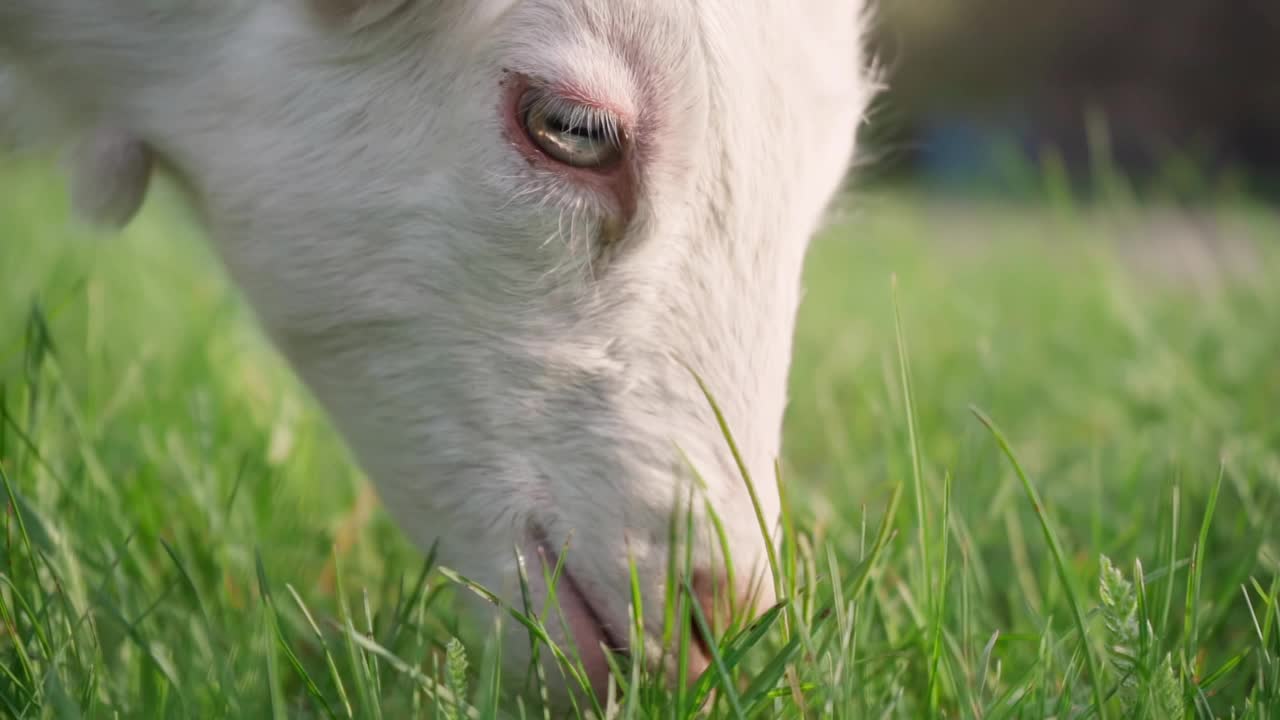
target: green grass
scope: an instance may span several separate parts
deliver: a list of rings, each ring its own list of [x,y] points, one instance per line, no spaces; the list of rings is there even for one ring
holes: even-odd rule
[[[1135,250],[1142,207],[1118,200],[1085,210],[1053,186],[1043,204],[950,206],[905,194],[866,196],[814,245],[799,330],[781,475],[788,515],[775,578],[788,602],[722,642],[701,684],[666,690],[630,667],[619,667],[620,717],[686,718],[714,686],[714,717],[985,718],[1280,717],[1280,282],[1280,219],[1236,201],[1206,212],[1256,243],[1238,275],[1168,275],[1170,250]],[[163,193],[121,238],[100,238],[68,224],[63,189],[49,173],[27,166],[0,170],[0,464],[7,507],[0,536],[0,717],[540,717],[533,707],[501,696],[495,644],[460,645],[450,597],[477,589],[408,546],[379,509],[365,525],[351,519],[363,480],[314,406],[265,345],[194,230]],[[673,590],[669,615],[689,612]]]

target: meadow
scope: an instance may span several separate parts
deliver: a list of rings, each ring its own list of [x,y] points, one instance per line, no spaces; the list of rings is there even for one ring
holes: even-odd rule
[[[1048,181],[1027,198],[946,200],[906,190],[854,190],[812,248],[799,327],[780,476],[788,513],[779,569],[787,602],[719,646],[716,664],[699,685],[669,688],[620,666],[621,700],[604,711],[614,717],[1081,718],[1280,717],[1280,288],[1280,214],[1233,194],[1192,208],[1112,192],[1087,202]],[[543,717],[536,706],[502,697],[493,645],[463,647],[449,599],[469,589],[407,544],[378,507],[358,502],[365,481],[314,404],[271,351],[173,194],[160,187],[137,222],[114,238],[72,224],[60,178],[34,160],[0,166],[0,490],[0,716],[19,718]]]

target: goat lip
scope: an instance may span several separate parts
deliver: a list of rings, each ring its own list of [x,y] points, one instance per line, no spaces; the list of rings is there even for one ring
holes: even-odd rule
[[[555,583],[557,606],[547,604],[542,622],[554,629],[558,625],[566,636],[571,634],[573,647],[562,647],[575,660],[573,651],[575,647],[594,693],[602,702],[606,697],[610,671],[604,648],[617,653],[625,653],[629,648],[616,638],[566,564]],[[541,564],[529,568],[529,580],[531,585],[547,590],[542,572],[544,564],[549,576],[553,573],[560,558],[542,533],[535,531],[531,540],[533,555],[541,558]],[[536,611],[543,612],[543,607],[536,607]]]

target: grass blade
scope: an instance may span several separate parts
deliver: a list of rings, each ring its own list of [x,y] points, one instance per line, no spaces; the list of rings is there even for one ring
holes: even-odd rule
[[[1193,550],[1193,558],[1188,576],[1184,614],[1184,655],[1191,663],[1197,655],[1196,650],[1199,646],[1199,603],[1205,555],[1209,532],[1225,472],[1225,462],[1220,467],[1217,479],[1210,492],[1196,544]],[[1192,667],[1193,674],[1199,669]]]
[[[1066,565],[1065,554],[1047,516],[1047,512],[1038,492],[1023,470],[1002,431],[980,410],[971,405],[970,410],[992,435],[1010,463],[1033,507],[1054,561],[1055,569],[1063,586],[1083,648],[1093,694],[1099,717],[1104,720],[1109,716],[1103,699],[1102,680],[1098,665],[1089,641],[1089,637],[1080,605],[1079,596]]]

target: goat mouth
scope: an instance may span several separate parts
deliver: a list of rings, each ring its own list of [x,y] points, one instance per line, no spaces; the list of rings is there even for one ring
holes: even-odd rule
[[[571,647],[562,647],[572,659],[579,659],[596,696],[603,701],[607,692],[610,670],[606,652],[628,655],[629,645],[620,641],[609,623],[604,620],[596,604],[577,580],[566,562],[557,578],[554,574],[561,558],[541,530],[535,527],[530,539],[534,555],[540,558],[542,564],[530,572],[530,584],[545,591],[549,598],[550,590],[544,578],[550,576],[555,585],[556,603],[535,608],[543,617],[543,623],[552,628],[559,626]],[[541,573],[545,566],[546,576]],[[572,655],[575,648],[578,656]]]

